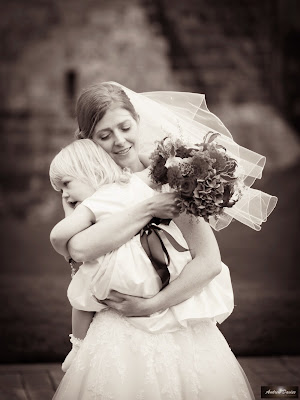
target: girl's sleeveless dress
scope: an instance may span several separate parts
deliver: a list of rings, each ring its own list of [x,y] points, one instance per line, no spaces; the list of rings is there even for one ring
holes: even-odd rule
[[[223,264],[221,273],[199,293],[182,303],[149,317],[134,317],[127,318],[97,302],[93,296],[104,300],[112,289],[132,295],[147,297],[153,296],[160,290],[161,282],[141,244],[138,234],[123,246],[92,262],[83,264],[71,282],[68,291],[69,300],[75,308],[90,311],[97,311],[86,336],[71,366],[65,375],[53,399],[84,400],[164,400],[168,399],[185,400],[230,400],[254,399],[250,386],[244,373],[222,334],[216,326],[216,322],[221,323],[233,310],[233,295],[228,268]],[[92,210],[97,221],[151,196],[156,193],[134,174],[129,183],[106,185],[101,188],[92,196],[84,201],[84,205]],[[180,253],[161,235],[171,260],[169,267],[171,281],[176,278],[191,259],[189,252]],[[168,227],[163,226],[178,242],[187,247],[181,233],[172,221]]]

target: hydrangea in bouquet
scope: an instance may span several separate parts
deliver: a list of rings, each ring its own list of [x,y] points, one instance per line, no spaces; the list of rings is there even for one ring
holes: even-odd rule
[[[209,131],[205,136],[202,143],[189,146],[179,139],[174,140],[170,137],[165,138],[161,141],[159,141],[157,147],[150,157],[152,161],[150,168],[150,176],[155,183],[161,185],[167,185],[180,194],[180,200],[181,212],[185,212],[197,217],[203,217],[208,223],[209,217],[218,218],[223,212],[224,207],[231,207],[241,198],[243,191],[243,184],[237,173],[238,165],[237,161],[229,155],[225,147],[215,142],[215,140],[220,134]]]

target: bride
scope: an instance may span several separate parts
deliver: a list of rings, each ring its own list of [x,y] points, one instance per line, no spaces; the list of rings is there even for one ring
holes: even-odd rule
[[[130,324],[126,316],[146,316],[182,302],[190,297],[197,291],[205,291],[220,270],[220,257],[215,239],[208,224],[203,221],[196,224],[181,218],[178,223],[191,250],[193,259],[184,269],[177,279],[173,280],[166,288],[150,299],[145,299],[113,293],[106,302],[111,308],[96,314],[85,338],[74,360],[63,379],[54,398],[59,399],[188,399],[221,399],[252,399],[253,395],[247,379],[224,338],[216,326],[217,316],[212,306],[204,318],[191,319],[186,327],[172,332],[148,333]],[[173,104],[167,108],[152,100],[153,94],[145,98],[115,84],[104,83],[87,89],[78,100],[77,114],[79,126],[79,138],[91,138],[109,154],[119,166],[130,169],[134,172],[143,169],[148,160],[137,154],[137,138],[145,143],[159,138],[154,135],[166,128],[158,124],[170,122],[169,115],[176,115],[176,125],[178,120],[187,124],[188,111]],[[135,212],[127,213],[101,221],[73,237],[69,243],[69,252],[76,261],[98,258],[129,240],[153,217],[139,207],[135,207]],[[234,217],[255,228],[262,222],[275,206],[275,200],[269,196],[260,192],[259,196],[268,202],[258,211],[265,213],[259,222],[257,216],[241,214],[241,210],[237,208]],[[262,168],[259,162],[252,162],[252,170],[245,178],[251,184]],[[228,141],[227,130],[216,117],[205,110],[206,124],[209,114],[212,122],[225,132],[224,139]],[[218,224],[227,225],[232,215],[227,215]],[[259,194],[252,195],[248,193],[249,201]],[[110,241],[113,233],[114,244]],[[147,127],[147,119],[152,122]],[[229,143],[233,149],[236,144]]]

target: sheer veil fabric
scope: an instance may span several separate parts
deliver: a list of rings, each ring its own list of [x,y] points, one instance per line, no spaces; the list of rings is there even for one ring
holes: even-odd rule
[[[210,218],[210,225],[218,231],[228,226],[233,218],[257,231],[261,230],[261,225],[275,208],[277,201],[276,197],[252,188],[254,181],[262,177],[262,173],[266,160],[264,156],[252,151],[237,144],[228,130],[218,117],[208,110],[204,95],[195,93],[164,91],[137,93],[115,82],[110,83],[120,86],[126,93],[140,117],[140,131],[139,142],[140,152],[149,154],[155,149],[156,141],[161,140],[168,135],[174,139],[178,138],[191,145],[201,142],[206,134],[211,131],[220,133],[215,141],[226,148],[227,152],[238,161],[238,174],[241,178],[245,186],[244,195],[232,208],[224,208],[224,213],[216,219]]]

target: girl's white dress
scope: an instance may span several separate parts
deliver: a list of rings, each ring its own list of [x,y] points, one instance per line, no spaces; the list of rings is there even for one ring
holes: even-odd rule
[[[230,400],[254,399],[250,386],[244,373],[223,336],[216,326],[216,322],[221,323],[233,311],[233,295],[228,267],[223,263],[221,273],[202,290],[191,298],[162,312],[156,313],[148,317],[125,317],[97,302],[95,297],[101,300],[108,297],[110,289],[136,296],[151,297],[161,289],[161,281],[140,243],[140,236],[137,235],[121,247],[91,262],[84,263],[74,277],[68,288],[68,296],[72,306],[78,309],[97,312],[80,349],[70,368],[65,375],[53,399],[86,400],[96,399],[103,400],[164,400],[168,399],[185,400]],[[97,221],[152,196],[155,192],[134,174],[129,183],[125,184],[104,185],[92,196],[81,203],[93,212]],[[170,281],[176,278],[191,259],[190,253],[176,251],[161,232],[160,234],[170,256]],[[180,244],[188,248],[180,231],[172,221],[169,226],[162,225]]]

